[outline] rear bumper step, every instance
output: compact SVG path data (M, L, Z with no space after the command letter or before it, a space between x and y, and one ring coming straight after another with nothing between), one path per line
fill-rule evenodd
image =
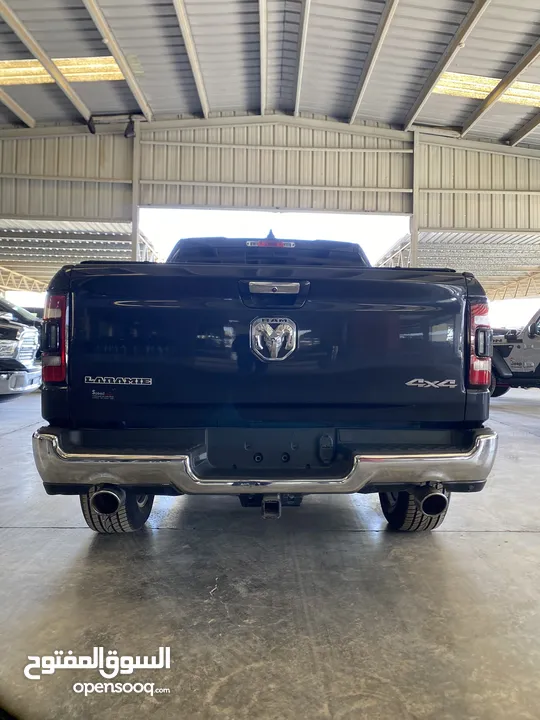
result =
M62 449L59 436L45 429L33 433L33 450L37 468L45 485L66 486L66 491L80 484L82 493L89 486L105 484L134 487L138 486L174 489L184 494L228 494L232 495L261 493L268 494L291 493L297 494L366 492L371 488L420 485L430 482L444 485L449 490L477 489L485 483L492 468L496 453L498 440L495 432L487 428L478 431L470 448L462 452L409 454L355 454L351 471L346 476L332 479L303 477L256 480L206 479L196 476L188 455L142 454L131 454L67 452Z

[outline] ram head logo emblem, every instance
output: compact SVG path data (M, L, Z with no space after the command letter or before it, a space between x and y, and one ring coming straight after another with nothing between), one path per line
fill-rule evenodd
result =
M297 344L297 331L296 324L288 318L274 317L253 319L250 328L250 346L252 351L261 361L268 362L285 360L295 351Z

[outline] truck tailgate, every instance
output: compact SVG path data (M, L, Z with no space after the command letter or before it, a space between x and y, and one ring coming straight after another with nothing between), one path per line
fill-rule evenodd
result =
M372 268L207 266L209 265L81 265L71 269L71 313L68 364L71 420L79 427L171 427L287 423L320 426L342 424L456 423L463 421L465 409L466 278L453 272ZM271 295L257 292L252 283L291 284L299 290ZM270 346L281 324L281 345L273 359Z

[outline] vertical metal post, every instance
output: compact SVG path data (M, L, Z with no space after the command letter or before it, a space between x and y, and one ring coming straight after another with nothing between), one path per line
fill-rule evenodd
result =
M139 232L139 212L140 190L140 177L141 155L140 132L140 122L135 120L134 125L135 135L133 139L132 183L132 208L131 212L132 232L131 236L132 260L136 262L139 258L138 254Z
M420 186L419 182L420 154L419 152L420 148L419 133L416 129L413 133L413 166L412 170L413 180L412 189L413 187L412 200L412 213L410 219L410 267L416 267L418 266L419 213L420 211Z

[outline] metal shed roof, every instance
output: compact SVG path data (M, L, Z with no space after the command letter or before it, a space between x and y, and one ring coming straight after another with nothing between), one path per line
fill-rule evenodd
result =
M140 114L155 120L186 116L212 116L230 112L240 115L255 112L313 113L346 122L372 120L408 128L428 125L465 132L469 138L540 146L540 7L535 0L434 0L429 3L407 0L227 0L0 0L0 96L5 110L0 111L0 129L23 122L34 124L100 121L101 116ZM96 74L87 82L69 81L51 61L69 58L110 58L125 79L106 80ZM5 61L29 60L35 58L45 67L50 76L48 84L6 84ZM466 96L460 91L441 90L440 81L446 71L462 77L485 79L500 86L494 94ZM533 88L530 98L510 104L501 89L513 88L518 81Z
M440 232L419 232L418 263L420 267L448 267L461 272L471 272L480 280L491 297L520 297L540 295L540 241L540 233L526 233L460 232L440 231ZM405 235L377 262L378 266L408 266L410 262L410 235Z
M4 219L0 219L0 276L4 275L4 281L0 280L0 289L6 289L6 276L10 270L21 276L13 275L9 278L11 288L44 290L49 280L61 266L86 260L132 260L131 223L111 223ZM157 259L153 246L143 234L139 232L140 259ZM28 281L38 281L32 288L28 287Z

